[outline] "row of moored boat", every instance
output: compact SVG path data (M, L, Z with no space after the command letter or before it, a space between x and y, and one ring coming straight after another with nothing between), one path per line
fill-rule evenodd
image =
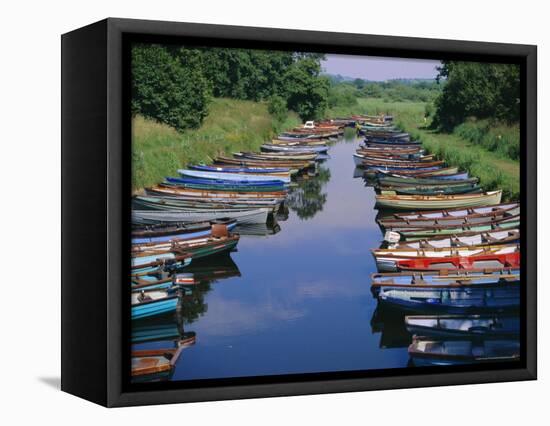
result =
M260 152L237 152L229 156L219 156L210 164L191 164L177 171L180 176L168 177L162 182L145 189L143 193L133 197L132 216L131 314L135 338L132 353L132 376L135 381L147 381L164 379L172 373L174 365L184 349L193 344L196 338L193 332L175 333L171 322L158 327L149 325L149 320L157 321L167 314L185 316L185 300L197 293L197 286L201 281L191 271L205 258L226 255L237 247L241 234L255 234L261 228L276 229L276 219L284 215L286 198L296 181L316 173L317 163L326 158L330 142L342 135L347 122L317 123L314 128L310 125L293 129L262 145ZM166 340L168 335L175 335L168 347L151 349L142 343L157 340Z
M519 360L520 252L520 203L513 201L501 203L502 190L484 191L477 178L425 152L420 143L411 139L409 134L396 128L388 117L364 117L360 130L365 138L354 156L355 166L360 169L367 185L374 187L376 194L377 221L384 234L384 244L372 251L379 272L371 276L371 290L378 303L378 310L403 318L405 327L413 337L408 352L415 365L440 365Z

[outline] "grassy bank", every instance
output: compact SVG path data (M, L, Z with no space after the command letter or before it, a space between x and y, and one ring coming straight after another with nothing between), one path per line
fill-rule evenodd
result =
M500 123L494 123L487 120L470 120L454 128L453 133L462 138L493 152L500 157L515 160L519 160L520 152L520 133L519 124L511 125Z
M132 188L136 191L161 181L167 176L175 176L177 169L183 167L188 163L208 162L218 155L238 151L246 151L259 150L259 146L281 130L298 125L300 121L296 114L289 113L283 122L277 121L269 114L265 103L227 99L214 99L209 109L209 114L199 129L186 131L181 133L170 127L139 116L134 117L132 125L132 139L133 173Z
M471 128L471 124L465 124L462 129L456 129L453 134L438 133L427 128L428 123L424 121L425 109L425 103L415 102L388 102L381 99L359 99L357 106L335 108L328 113L332 116L342 116L359 113L378 114L382 113L395 115L396 124L406 131L410 132L414 139L421 140L428 151L434 153L451 165L458 166L465 170L469 171L471 175L479 177L481 185L488 190L502 188L505 200L519 199L519 161L513 160L497 152L488 150L479 137L468 137L465 130ZM492 138L496 135L513 135L514 129L503 129L499 127L484 133L486 138Z

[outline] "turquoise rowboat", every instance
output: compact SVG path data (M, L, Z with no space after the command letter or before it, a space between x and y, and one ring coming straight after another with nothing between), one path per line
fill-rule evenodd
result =
M132 292L131 299L131 318L134 320L165 314L176 310L179 298L176 292L170 292L166 290L154 290L150 291L144 291Z

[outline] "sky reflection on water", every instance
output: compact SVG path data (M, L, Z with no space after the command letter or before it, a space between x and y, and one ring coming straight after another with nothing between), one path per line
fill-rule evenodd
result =
M327 195L317 206L320 210L307 219L300 219L292 207L287 221L279 222L282 231L265 237L242 236L236 252L230 254L242 276L219 280L204 295L205 312L193 323L185 325L185 331L196 331L196 344L185 350L176 365L172 380L181 380L281 374L405 367L408 360L406 345L391 349L380 349L381 334L373 331L371 324L376 304L370 293L369 275L376 270L370 249L380 246L382 234L375 220L373 189L365 187L362 179L353 178L354 166L352 156L357 143L339 142L330 149L330 158L321 166L330 171L330 179L322 187L321 192Z

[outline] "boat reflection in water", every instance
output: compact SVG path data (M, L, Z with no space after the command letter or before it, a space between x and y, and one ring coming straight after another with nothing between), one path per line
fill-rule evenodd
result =
M180 284L178 292L178 303L176 311L146 319L133 321L131 329L131 337L132 383L165 381L171 379L176 364L183 355L184 350L193 346L197 340L195 332L185 330L185 326L191 324L207 312L207 305L204 300L206 295L211 289L213 284L227 278L241 276L239 269L229 255L209 257L208 261L197 261L191 266L185 269L185 275L190 285Z
M379 349L400 348L407 348L411 341L411 335L405 326L404 320L405 316L403 313L393 311L389 311L377 308L374 312L371 319L371 330L373 334L380 333Z
M322 211L327 199L327 193L323 192L325 185L330 181L330 170L322 165L319 166L315 177L306 176L299 178L296 186L291 188L287 196L286 203L289 209L293 211L301 219L312 219L318 212Z

